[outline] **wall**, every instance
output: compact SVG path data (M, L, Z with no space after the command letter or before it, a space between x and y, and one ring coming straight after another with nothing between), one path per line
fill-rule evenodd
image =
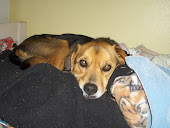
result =
M0 23L7 23L9 20L9 12L10 4L10 0L0 0Z
M10 22L22 21L26 21L28 25L27 36L30 36L36 34L48 33L55 34L70 33L83 34L94 37L110 37L116 41L120 43L125 43L129 47L135 47L141 44L143 44L148 48L159 53L170 53L170 0L10 0Z

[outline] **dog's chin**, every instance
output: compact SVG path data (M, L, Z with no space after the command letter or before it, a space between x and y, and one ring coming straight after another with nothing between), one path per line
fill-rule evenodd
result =
M83 96L87 99L97 99L97 97L95 96L91 96L87 95L89 96Z
M85 93L83 93L83 96L87 99L97 99L101 97L103 95L97 95L98 93L93 95L89 95Z

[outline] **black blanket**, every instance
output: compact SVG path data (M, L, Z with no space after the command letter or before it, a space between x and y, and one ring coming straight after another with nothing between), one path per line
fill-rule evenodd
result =
M88 100L84 98L81 90L79 87L75 77L71 74L62 72L57 69L51 65L47 64L38 64L23 71L17 66L11 63L7 62L0 62L0 118L15 127L24 128L40 128L38 127L45 128L125 128L129 127L125 121L123 117L117 104L111 99L110 94L106 92L101 98L92 100ZM113 74L111 78L115 77Z

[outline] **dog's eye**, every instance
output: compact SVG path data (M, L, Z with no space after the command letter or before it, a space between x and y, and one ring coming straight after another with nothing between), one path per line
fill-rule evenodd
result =
M105 71L109 71L111 69L111 65L105 65L102 70Z
M82 67L87 67L87 63L86 60L80 60L80 62L79 62Z

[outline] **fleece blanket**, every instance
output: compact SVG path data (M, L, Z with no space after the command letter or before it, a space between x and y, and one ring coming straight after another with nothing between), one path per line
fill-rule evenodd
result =
M147 58L139 56L128 56L130 57L126 57L126 62L129 67L135 71L135 72L138 76L142 84L148 99L149 104L151 113L149 117L148 118L147 128L168 128L170 125L170 70L158 65L156 65L151 62Z
M124 70L129 70L125 73L115 78L115 79L112 83L110 89L111 94L113 97L113 101L116 101L119 106L122 113L125 119L131 128L142 128L147 126L147 122L148 116L150 113L149 105L148 102L147 97L144 90L142 85L137 75L134 71L135 70L131 69L126 65L121 65L116 68L116 71L118 68Z
M129 127L123 117L117 104L111 100L109 93L105 93L101 98L92 100L88 100L84 98L81 90L78 85L76 78L72 74L68 73L64 73L60 71L53 66L48 64L38 64L27 69L23 71L18 66L8 62L0 62L0 116L1 120L6 122L10 124L11 126L19 128L77 128L129 128Z

